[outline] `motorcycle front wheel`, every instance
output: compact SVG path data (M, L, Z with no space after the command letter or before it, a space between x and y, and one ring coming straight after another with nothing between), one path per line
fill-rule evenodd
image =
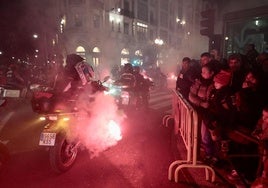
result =
M73 165L77 157L78 151L77 143L68 141L64 134L58 134L56 138L55 146L51 147L49 151L49 153L50 163L53 170L58 173L62 173L68 171Z

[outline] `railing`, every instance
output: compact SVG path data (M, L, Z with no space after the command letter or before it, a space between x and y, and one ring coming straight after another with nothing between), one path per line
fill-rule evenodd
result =
M211 182L215 182L215 171L210 166L203 164L197 160L198 148L198 117L197 113L189 103L182 96L182 95L175 90L173 90L173 97L172 101L173 111L171 116L164 119L174 118L174 135L180 134L182 138L186 148L187 152L187 156L186 160L177 160L171 163L169 167L168 175L168 179L171 180L173 179L172 175L174 171L174 178L175 182L179 182L179 171L184 168L205 168L205 177L208 182L210 179L210 173L211 175ZM173 169L176 167L175 171Z

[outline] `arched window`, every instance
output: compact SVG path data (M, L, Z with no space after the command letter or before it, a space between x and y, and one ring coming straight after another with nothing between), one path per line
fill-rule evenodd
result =
M121 65L125 65L126 63L130 63L129 54L129 50L125 48L123 50L122 48L121 55Z
M80 46L79 45L76 49L76 54L81 56L82 57L86 60L86 52L84 47Z
M141 50L136 50L135 53L135 57L132 64L135 65L139 66L143 64L143 55Z
M92 51L93 53L93 64L95 67L99 66L100 62L100 52L101 52L99 48L98 47L94 47Z

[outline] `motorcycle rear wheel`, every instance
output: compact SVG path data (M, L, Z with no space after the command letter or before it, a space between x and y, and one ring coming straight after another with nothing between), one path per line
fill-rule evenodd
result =
M53 170L58 173L62 173L68 171L73 165L74 164L77 157L78 152L78 148L75 142L70 142L66 137L64 134L58 134L56 140L55 146L50 148L49 153L50 164Z

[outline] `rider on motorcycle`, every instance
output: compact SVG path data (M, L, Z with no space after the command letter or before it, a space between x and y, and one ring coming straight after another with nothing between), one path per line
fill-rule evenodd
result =
M66 110L66 108L70 108L71 111L74 108L76 108L76 101L79 97L81 93L87 89L91 91L92 92L95 88L97 84L92 84L97 81L93 81L94 76L94 72L92 67L88 65L84 62L84 58L76 54L67 55L66 65L56 78L54 86L52 89L53 95L52 97L45 97L38 100L32 100L34 106L40 106L44 112L51 112L59 110ZM85 83L89 83L90 88L88 89L88 85Z
M146 106L148 105L148 94L150 85L148 80L146 80L142 74L140 72L140 67L138 66L134 66L133 69L133 71L135 78L136 83L134 88L137 96L141 96L142 100L142 104Z
M126 64L125 64L123 68L123 72L120 77L119 80L122 84L126 85L132 90L133 90L136 84L136 79L133 71L133 67L132 64L128 63Z

